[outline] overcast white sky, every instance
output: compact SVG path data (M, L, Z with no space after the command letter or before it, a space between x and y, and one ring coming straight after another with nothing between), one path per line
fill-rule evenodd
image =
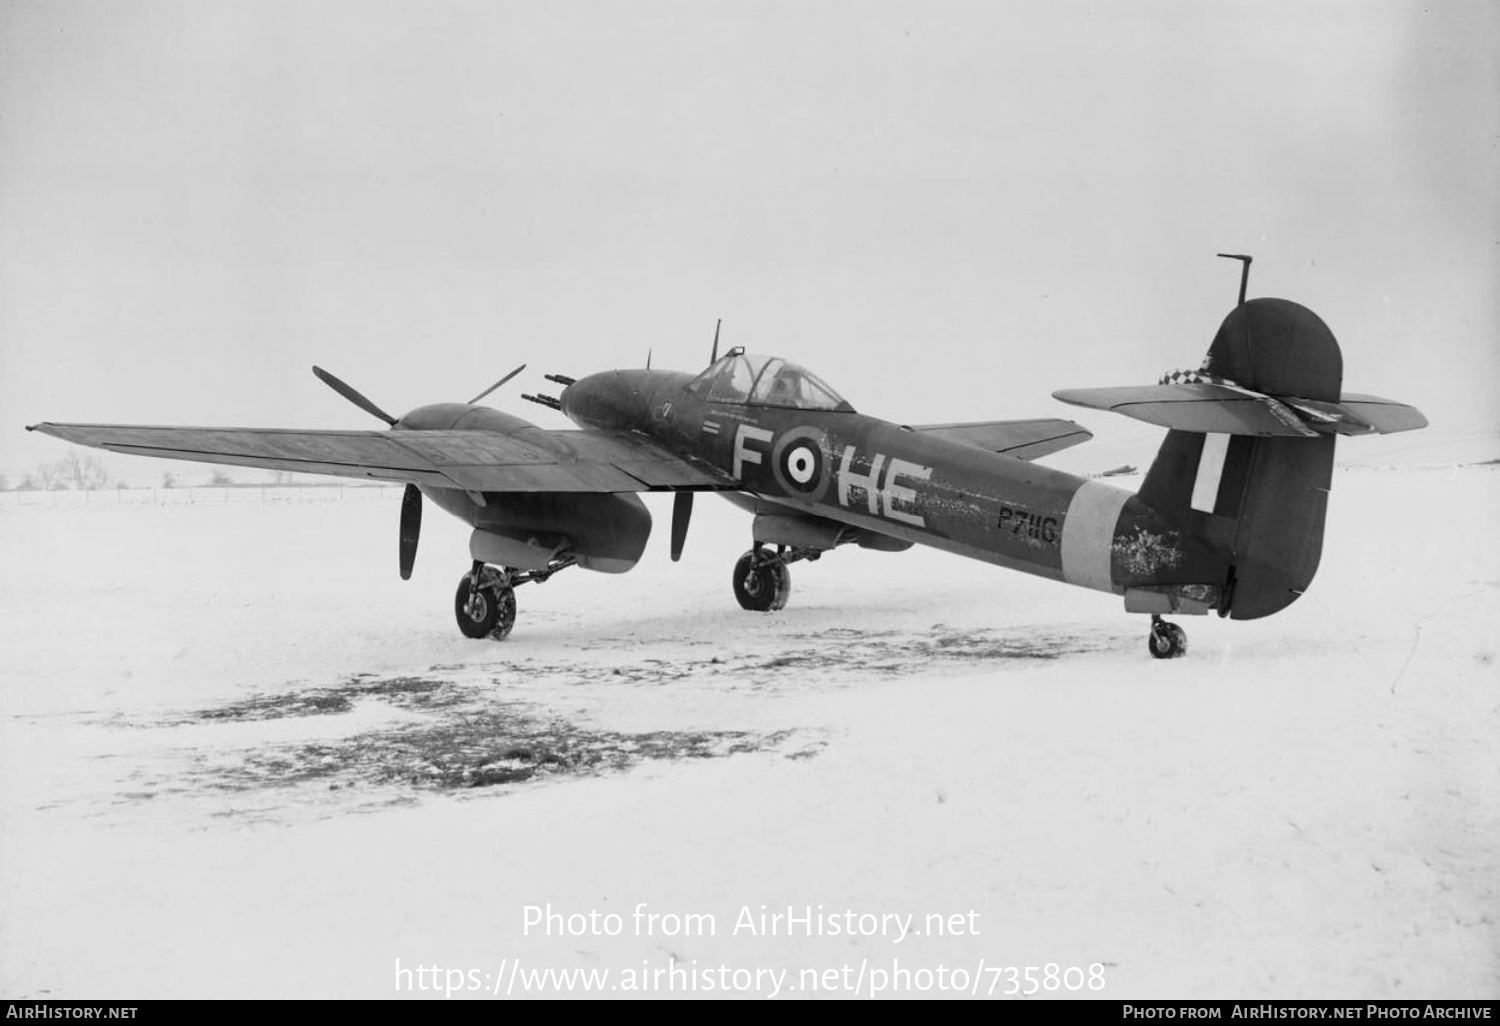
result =
M1307 302L1327 320L1344 347L1346 387L1413 401L1445 432L1500 431L1500 10L1491 2L1196 3L568 2L2 2L0 31L0 471L11 478L64 448L20 430L38 420L336 427L376 426L310 376L309 364L324 364L392 411L470 396L521 361L532 367L497 403L555 427L562 418L516 399L549 371L579 374L616 366L701 367L718 316L728 343L786 355L819 371L864 412L910 422L1075 414L1049 396L1056 387L1142 383L1197 361L1234 297L1237 270L1215 251L1253 252L1251 292ZM1130 421L1079 417L1100 434L1131 431ZM124 460L153 478L167 465Z

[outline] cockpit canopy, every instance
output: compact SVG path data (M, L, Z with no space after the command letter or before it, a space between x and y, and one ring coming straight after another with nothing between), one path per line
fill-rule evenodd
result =
M817 376L799 366L781 358L748 354L736 347L710 366L688 385L688 390L712 402L777 406L790 408L854 412L853 407Z

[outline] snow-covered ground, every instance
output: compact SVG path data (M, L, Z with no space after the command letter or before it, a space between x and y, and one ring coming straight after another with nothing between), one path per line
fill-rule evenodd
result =
M836 553L796 568L789 608L769 616L740 612L729 593L730 566L748 542L748 519L722 502L701 499L683 562L666 559L668 502L652 500L659 527L641 567L619 578L574 571L518 592L520 620L506 643L466 641L452 624L452 593L467 561L464 527L429 507L413 581L396 576L397 491L206 494L191 502L8 503L0 507L0 994L34 997L431 996L451 986L521 994L536 970L600 970L599 987L800 995L954 990L984 994L1039 987L1038 996L1500 998L1500 467L1427 466L1338 471L1321 574L1308 595L1281 615L1250 623L1188 618L1189 657L1165 664L1148 658L1143 619L1124 615L1119 600L928 551ZM762 934L761 909L802 920Z

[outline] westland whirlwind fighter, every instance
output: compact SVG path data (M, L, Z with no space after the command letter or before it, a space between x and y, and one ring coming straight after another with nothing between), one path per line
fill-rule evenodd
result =
M515 588L575 566L608 573L627 572L641 559L652 521L637 492L674 491L670 556L681 554L696 491L716 491L751 514L752 547L733 565L732 592L745 610L777 610L789 600L791 565L848 544L892 553L920 544L1121 597L1126 611L1151 615L1148 650L1159 659L1183 654L1186 635L1163 614L1208 614L1248 620L1278 612L1304 593L1318 568L1336 436L1403 431L1427 425L1420 411L1392 400L1342 392L1342 357L1333 335L1317 314L1289 300L1244 298L1249 258L1243 260L1239 305L1224 319L1199 370L1168 375L1155 385L1063 390L1053 394L1063 402L1121 413L1168 429L1138 494L1031 462L1092 437L1078 423L1052 418L912 427L860 414L824 380L788 360L730 349L699 374L647 369L606 371L578 379L548 374L561 393L522 397L566 414L580 429L551 431L477 403L521 368L469 402L422 406L397 419L321 368L314 373L349 400L390 425L387 431L228 429L41 423L28 429L115 452L404 483L398 547L401 578L411 576L425 497L471 525L470 564L455 594L455 619L467 637L506 637L516 618Z

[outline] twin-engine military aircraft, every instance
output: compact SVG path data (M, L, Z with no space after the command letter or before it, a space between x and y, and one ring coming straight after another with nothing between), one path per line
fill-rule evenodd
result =
M1200 370L1169 375L1156 385L1056 391L1063 402L1121 413L1169 429L1137 495L1031 462L1092 436L1069 420L1040 419L911 427L860 414L825 381L790 361L730 349L700 373L617 369L578 379L549 374L560 395L522 397L563 413L583 430L548 430L478 403L519 369L467 404L424 405L397 419L319 367L314 373L352 402L391 425L388 432L41 424L28 428L112 452L405 483L398 542L400 576L411 576L425 497L472 526L469 568L454 596L457 624L468 637L506 637L516 621L515 588L574 566L614 574L639 562L652 526L638 492L675 491L670 556L680 558L696 491L715 491L752 514L752 546L733 566L733 594L745 610L780 610L790 594L789 565L846 545L892 552L922 544L1054 580L1121 595L1126 611L1152 615L1147 648L1158 659L1184 654L1185 634L1162 614L1207 614L1254 620L1285 608L1307 588L1318 566L1336 437L1425 427L1421 412L1391 400L1342 392L1342 356L1332 333L1313 311L1285 299L1243 299L1250 258L1243 260L1239 305L1222 322Z

